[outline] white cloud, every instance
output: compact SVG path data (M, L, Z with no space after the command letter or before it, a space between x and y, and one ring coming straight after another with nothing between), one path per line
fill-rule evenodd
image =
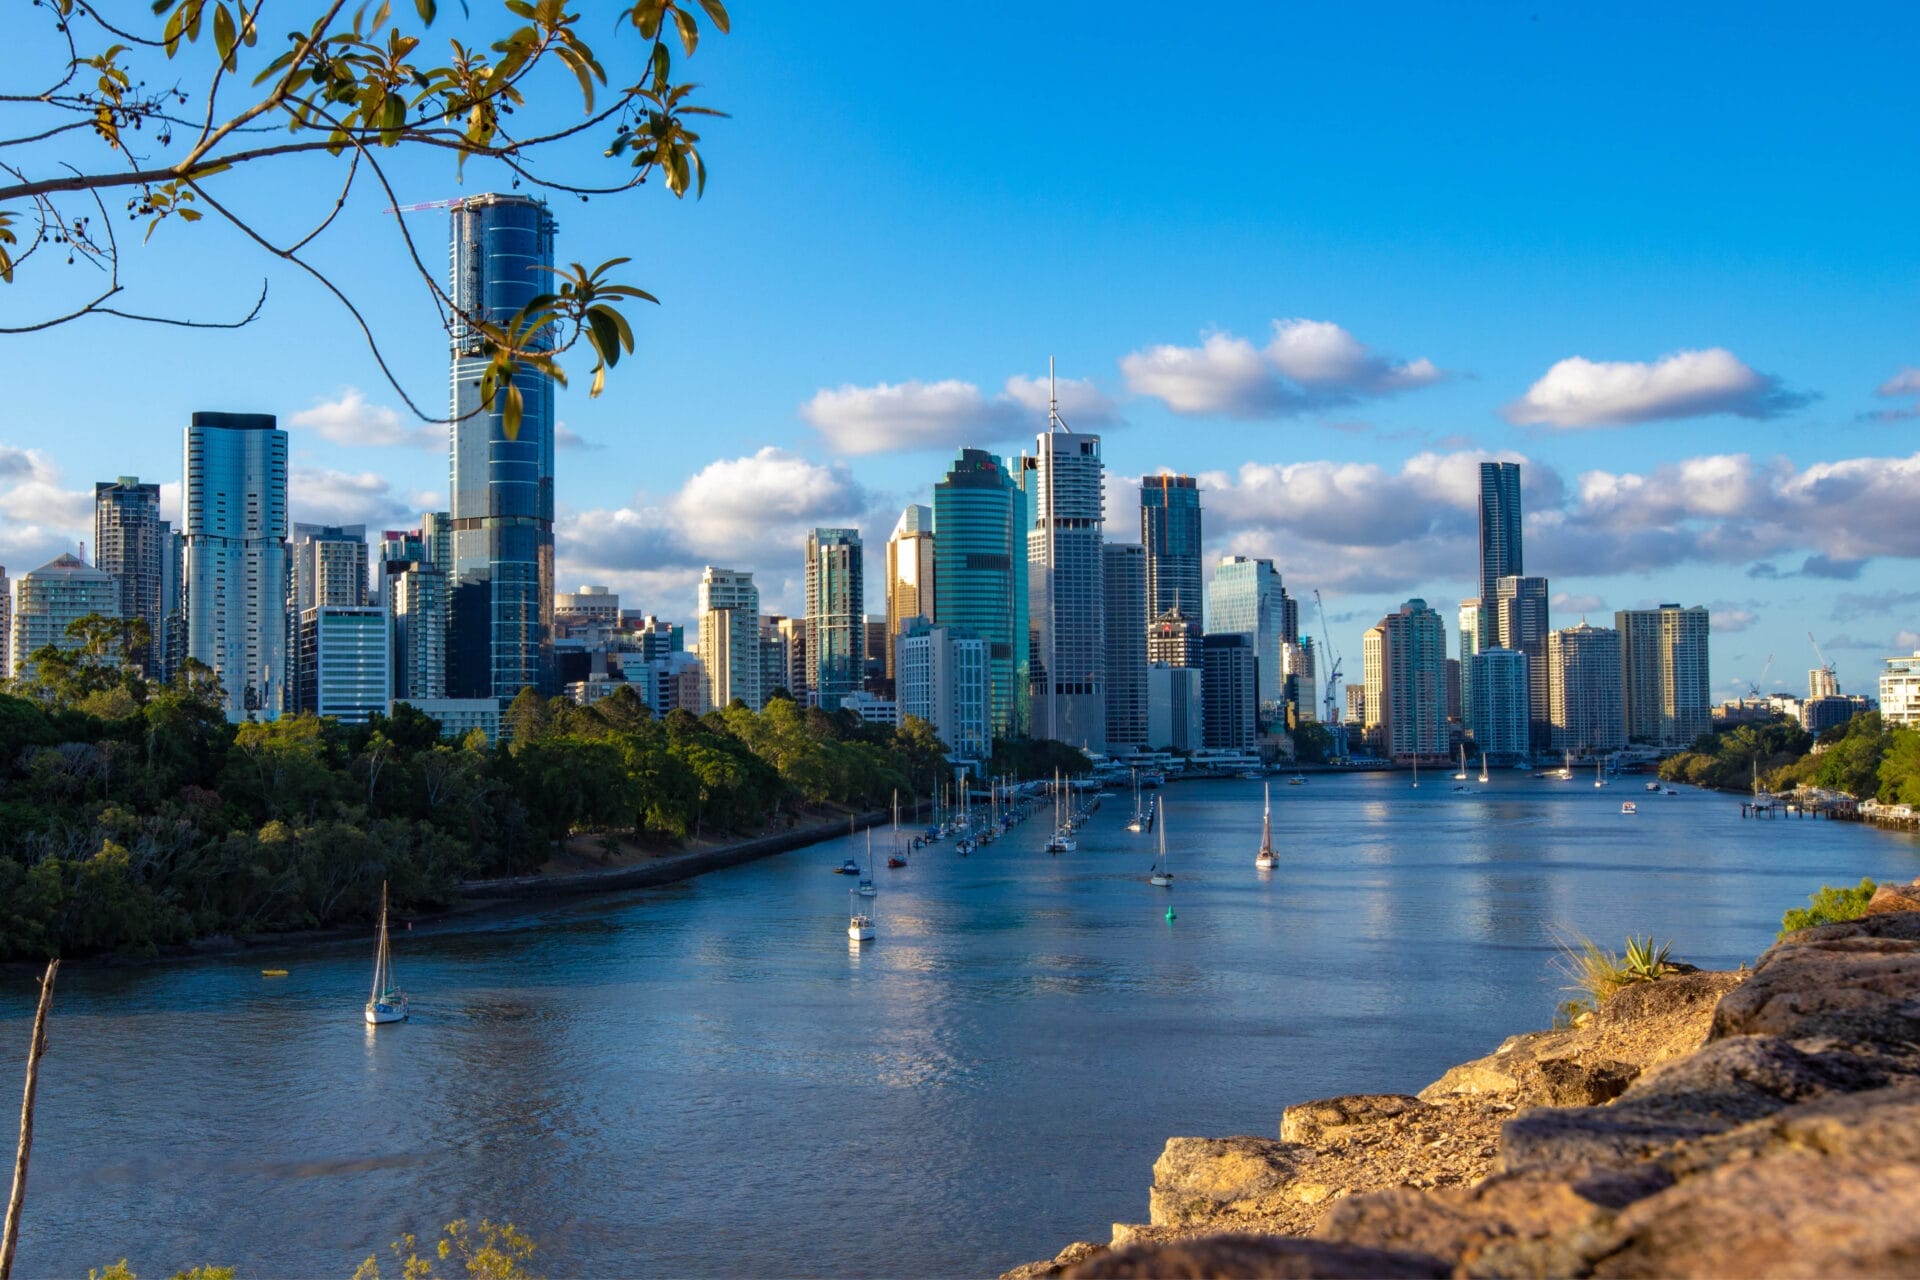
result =
M1506 418L1517 424L1573 428L1637 423L1726 413L1753 419L1773 418L1809 403L1813 397L1785 389L1778 378L1758 373L1723 348L1677 352L1654 362L1598 362L1575 356L1556 362L1520 399L1507 407Z
M42 450L0 445L0 564L7 565L15 578L65 552L76 552L84 541L91 560L93 500L91 490L65 490L62 472Z
M605 448L604 444L589 441L574 431L565 422L557 422L554 431L554 441L556 449L564 451L599 451Z
M416 423L393 408L368 402L359 388L346 387L332 400L320 399L308 408L289 415L289 426L311 430L329 442L348 447L391 447L446 448L448 428L443 424Z
M1058 379L1057 386L1059 412L1070 428L1086 430L1117 425L1121 422L1116 403L1090 379ZM1002 396L1022 406L1029 415L1029 425L1037 428L1045 423L1051 387L1046 379L1016 375L1007 379Z
M1724 609L1714 608L1710 610L1711 629L1716 633L1727 634L1747 631L1757 620L1757 615L1750 610L1737 608Z
M365 524L370 530L415 527L418 510L411 501L418 496L398 493L389 479L374 472L353 473L321 468L293 468L288 479L290 517L293 522L335 524Z
M1124 356L1119 364L1130 391L1160 399L1177 413L1259 419L1322 411L1435 383L1445 375L1427 358L1400 363L1377 354L1336 323L1295 318L1273 321L1272 338L1263 350L1247 339L1221 332L1206 334L1197 348L1162 343Z
M1573 613L1598 615L1606 611L1603 597L1589 593L1576 594L1562 591L1554 593L1550 600L1550 607L1555 615Z
M1882 397L1895 398L1911 395L1920 396L1920 367L1903 367L1898 373L1877 388L1876 394Z
M921 449L951 450L961 446L1003 440L1045 427L1050 387L1045 379L1017 375L1008 379L1002 392L988 397L975 384L957 379L821 389L801 408L801 415L823 435L836 452L858 455ZM1089 380L1068 379L1057 382L1061 415L1068 425L1085 430L1119 423L1115 402Z

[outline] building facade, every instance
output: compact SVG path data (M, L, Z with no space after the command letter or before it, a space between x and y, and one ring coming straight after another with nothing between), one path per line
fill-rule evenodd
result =
M620 622L620 596L605 585L582 585L576 592L555 594L553 614L556 630L580 626L618 629Z
M1202 642L1204 633L1198 621L1176 609L1167 611L1153 618L1146 631L1146 647L1149 662L1179 667L1201 667L1203 660Z
M296 616L303 616L307 610L322 606L359 607L369 603L368 581L369 549L364 525L335 526L295 522L291 529L292 603Z
M1448 658L1443 620L1418 598L1407 601L1397 613L1387 615L1367 633L1364 658L1367 675L1367 713L1369 724L1379 726L1383 752L1393 759L1446 756L1450 748L1447 715L1446 663Z
M1478 717L1475 705L1475 684L1477 668L1473 660L1482 647L1480 632L1480 600L1462 600L1458 613L1458 649L1461 679L1461 719L1468 737L1475 737Z
M187 654L212 669L225 693L225 712L231 721L276 718L284 708L291 660L288 613L290 560L287 538L287 438L272 415L196 412L187 430L183 514Z
M492 697L507 702L527 687L554 692L552 653L554 470L553 384L547 376L524 366L511 381L522 409L516 429L509 432L505 410L509 388L500 388L493 404L482 403L479 386L490 361L483 335L472 319L503 325L535 296L553 289L555 222L544 203L527 196L488 194L459 200L451 209L450 294L454 304L451 331L450 692L456 697Z
M907 633L895 638L895 699L901 716L915 716L928 722L954 756L984 762L992 753L991 692L987 642L950 627L910 620Z
M943 625L957 627L986 641L992 688L993 734L1001 738L1025 736L1030 730L1030 662L1027 532L1031 521L1017 473L988 451L965 447L934 490L934 617Z
M1630 741L1667 748L1687 747L1713 726L1709 654L1710 616L1706 608L1663 603L1654 609L1617 611L1614 616L1621 647L1621 682L1626 733Z
M936 548L934 511L931 507L917 504L905 507L886 545L886 640L882 654L887 678L895 678L896 638L904 634L915 618L936 621Z
M1617 630L1593 627L1583 622L1575 627L1553 631L1549 637L1551 747L1584 755L1604 753L1622 749L1628 742L1622 695L1621 637Z
M1178 667L1155 663L1148 667L1148 749L1191 752L1205 747L1205 727L1203 697L1203 669L1197 666Z
M1883 723L1889 727L1920 727L1920 649L1910 656L1897 656L1884 659L1884 668L1879 679L1879 699Z
M1239 634L1247 636L1258 666L1258 697L1262 730L1285 727L1285 666L1282 649L1297 638L1289 623L1290 601L1284 592L1281 576L1271 560L1232 555L1220 559L1207 590L1206 634Z
M378 606L345 606L321 605L302 612L299 624L300 710L320 716L334 718L344 723L366 723L375 713L385 714L393 698L392 653L385 610Z
M1105 751L1105 629L1103 547L1104 477L1100 437L1059 428L1037 436L1035 453L1021 458L1021 484L1028 496L1034 522L1027 533L1030 696L1033 737L1065 742L1091 751Z
M69 652L79 649L81 641L67 635L69 624L93 614L118 619L121 596L120 586L112 576L69 553L65 553L20 577L13 599L11 645L15 678L31 678L33 670L32 654L47 645Z
M1528 716L1529 662L1525 653L1497 647L1477 650L1470 659L1472 687L1487 691L1486 697L1476 699L1471 729L1476 745L1483 754L1505 763L1524 759L1530 752L1530 730Z
M1143 478L1141 486L1141 543L1146 553L1147 609L1143 622L1174 608L1196 620L1203 618L1202 586L1203 523L1197 479L1189 476L1165 474Z
M1508 462L1482 462L1480 467L1479 524L1479 600L1484 603L1496 599L1499 579L1524 575L1520 464Z
M1549 616L1549 584L1543 577L1508 576L1500 578L1494 585L1495 607L1492 644L1525 653L1529 661L1529 709L1530 733L1536 750L1549 746L1549 670L1546 657L1547 636L1551 630ZM1483 611L1479 619L1484 629L1486 619ZM1488 643L1484 631L1478 643Z
M699 623L698 636L699 655L708 679L708 700L713 707L726 708L737 699L753 710L761 709L765 695L762 685L760 598L751 573L706 566L698 590Z
M1108 543L1103 546L1106 665L1107 750L1118 753L1147 746L1147 674L1148 658L1145 628L1139 624L1146 608L1146 558L1143 546L1129 543Z
M1241 632L1208 633L1203 639L1202 692L1204 744L1211 749L1253 751L1259 732L1258 662L1252 638Z
M806 662L809 672L808 691L811 702L829 711L838 709L846 697L862 687L864 678L865 640L863 550L858 530L850 528L817 528L809 533L806 546Z
M160 485L155 483L142 484L138 477L123 476L114 481L94 484L94 566L112 576L119 590L118 616L124 619L138 619L146 623L150 637L134 657L149 675L164 675L164 635L168 611L165 590L171 548L170 529L160 517Z

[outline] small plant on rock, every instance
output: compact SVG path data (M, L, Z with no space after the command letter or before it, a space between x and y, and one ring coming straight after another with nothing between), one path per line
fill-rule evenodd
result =
M1576 993L1576 997L1561 1004L1555 1023L1572 1026L1583 1012L1595 1008L1624 987L1657 980L1676 969L1671 942L1656 944L1651 936L1628 935L1622 953L1615 953L1582 936L1563 946L1558 966L1569 981L1568 990Z
M1810 897L1808 907L1791 909L1784 914L1778 938L1783 939L1791 932L1827 924L1853 920L1861 916L1877 887L1872 878L1865 878L1854 888L1824 886Z

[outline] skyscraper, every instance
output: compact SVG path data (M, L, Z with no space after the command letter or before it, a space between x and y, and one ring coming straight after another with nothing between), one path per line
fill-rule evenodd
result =
M1105 679L1103 533L1103 467L1099 436L1071 433L1055 415L1052 428L1037 437L1035 454L1021 457L1021 485L1029 496L1034 522L1027 536L1029 619L1033 735L1096 751L1105 751Z
M1479 598L1483 603L1494 599L1499 578L1524 575L1522 507L1519 463L1483 462L1480 466L1479 543L1480 557Z
M934 617L942 624L962 629L986 641L991 689L992 733L1001 738L1023 736L1029 729L1029 611L1027 536L1030 519L1025 495L1011 470L988 451L965 447L934 490Z
M1550 676L1546 650L1547 636L1550 631L1548 581L1540 577L1506 576L1495 583L1492 641L1497 646L1522 652L1528 656L1530 733L1535 750L1548 747L1550 734L1548 712ZM1478 616L1482 632L1477 643L1487 644L1485 605Z
M291 549L294 612L297 616L319 606L359 607L368 604L368 575L369 553L364 524L342 526L296 523L292 527Z
M545 375L524 368L512 379L523 406L517 431L509 435L504 417L505 388L492 406L481 403L480 382L488 364L482 333L461 315L502 325L535 296L553 288L555 222L543 202L526 196L490 194L463 199L452 207L450 293L456 309L452 333L450 694L510 700L524 687L551 691L554 481L553 386Z
M1149 663L1174 667L1199 668L1203 663L1202 647L1203 631L1197 620L1188 617L1178 609L1169 610L1154 618L1146 630L1146 645Z
M724 709L737 699L756 711L764 702L760 646L760 597L750 573L706 566L698 590L698 650L707 675L709 704Z
M376 606L319 605L303 611L299 618L300 710L347 723L365 724L374 713L386 714L392 697L392 650L384 610Z
M1710 614L1703 606L1683 608L1676 603L1663 603L1654 609L1616 611L1615 620L1621 647L1623 711L1629 740L1665 747L1687 747L1711 727L1709 652Z
M1476 666L1473 660L1482 647L1480 634L1481 602L1477 600L1464 600L1460 603L1458 616L1459 634L1459 655L1461 682L1462 723L1468 736L1477 737L1477 715L1475 707Z
M66 634L69 624L93 614L118 618L120 593L114 578L70 553L65 553L20 577L12 619L12 648L15 678L31 677L33 671L32 654L48 645L71 652L79 647L80 641Z
M1422 599L1408 600L1397 613L1387 615L1367 633L1364 656L1367 685L1366 697L1368 722L1380 726L1384 753L1395 759L1444 755L1448 752L1446 668L1447 654L1443 620Z
M183 527L185 538L184 588L187 601L187 654L212 669L224 688L228 719L277 718L283 708L291 658L288 630L287 438L272 415L196 412L186 433Z
M895 677L896 638L906 632L907 624L917 617L935 621L936 561L933 509L923 505L910 505L904 509L886 546L886 619L883 661L885 676Z
M862 544L858 531L850 528L817 528L809 533L806 546L806 660L810 675L809 688L817 705L829 711L838 710L846 697L862 687L864 655L864 568Z
M413 701L444 698L446 693L447 584L443 568L429 560L431 543L423 531L389 531L383 535L381 552L382 592L391 652L392 698Z
M1107 745L1112 752L1147 746L1147 656L1146 632L1139 622L1145 610L1145 552L1139 544L1109 543L1103 547L1106 666Z
M1550 632L1547 649L1550 672L1550 704L1551 744L1555 749L1583 754L1613 751L1627 745L1622 703L1622 668L1620 635L1616 630L1593 627L1583 621L1578 626Z
M989 715L990 691L986 642L956 629L910 618L907 632L896 640L896 687L899 714L915 716L931 724L941 741L956 755L984 762L991 753L992 739Z
M123 476L114 481L94 484L94 566L112 576L119 592L119 617L145 621L149 630L149 643L135 656L150 675L160 674L166 609L163 594L169 552L167 526L160 518L160 486L156 483L142 484L137 477Z
M1196 622L1202 619L1202 515L1196 478L1183 475L1162 474L1143 478L1141 486L1141 542L1146 554L1148 620L1154 618L1175 607Z
M1528 656L1515 650L1493 647L1476 650L1469 661L1472 670L1471 685L1477 691L1471 729L1480 752L1509 761L1525 757L1529 753L1530 729L1527 712L1529 683Z
M1258 669L1259 716L1263 730L1277 724L1284 729L1285 675L1281 648L1295 638L1289 627L1288 606L1280 575L1271 560L1234 555L1221 558L1207 587L1207 612L1205 626L1206 634L1233 633L1248 636Z
M1252 751L1257 737L1257 664L1251 636L1240 632L1208 633L1203 640L1203 720L1205 745L1213 749Z
M13 674L13 591L4 566L0 566L0 678L10 678Z

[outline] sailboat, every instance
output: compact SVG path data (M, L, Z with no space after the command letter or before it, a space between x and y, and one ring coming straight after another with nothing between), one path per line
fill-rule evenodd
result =
M1551 776L1561 780L1571 780L1573 776L1571 766L1571 752L1566 750L1563 754L1563 767Z
M1146 828L1146 818L1142 808L1142 801L1137 768L1130 770L1132 781L1135 804L1133 816L1126 826L1126 830L1132 833L1142 833Z
M875 935L874 923L871 916L861 911L856 905L850 916L847 932L849 940L855 943L874 940Z
M1454 781L1466 781L1469 776L1466 766L1464 744L1459 747L1459 769L1453 776Z
M365 1007L364 1015L367 1024L376 1025L406 1020L409 1016L408 996L396 988L391 961L388 928L387 884L383 882L381 911L379 921L375 971L370 998Z
M1077 844L1071 837L1072 828L1070 822L1063 820L1062 807L1062 792L1059 774L1056 770L1054 790L1054 810L1055 830L1046 847L1047 851L1054 854L1076 851Z
M1594 785L1597 788L1604 787L1608 785L1602 773L1602 762L1596 758L1596 774Z
M1164 804L1157 824L1158 844L1157 857L1149 877L1149 884L1162 887L1170 887L1173 881L1173 875L1168 864L1168 855L1165 838L1164 821Z
M1418 758L1416 754L1413 758L1413 770L1412 787L1417 789L1419 785L1418 774Z
M1271 870L1278 864L1272 844L1270 784L1266 787L1263 811L1263 824L1261 841L1255 863L1257 869Z
M872 840L871 827L866 834L866 869L862 872L855 892L862 897L874 897L877 893L876 887L871 877L871 869L873 865Z
M1480 771L1478 777L1478 781L1483 784L1489 782L1489 777L1486 751L1480 752Z
M887 860L887 867L892 868L901 868L906 866L906 849L901 838L899 820L899 802L897 789L893 795L893 826L892 830L893 848Z

